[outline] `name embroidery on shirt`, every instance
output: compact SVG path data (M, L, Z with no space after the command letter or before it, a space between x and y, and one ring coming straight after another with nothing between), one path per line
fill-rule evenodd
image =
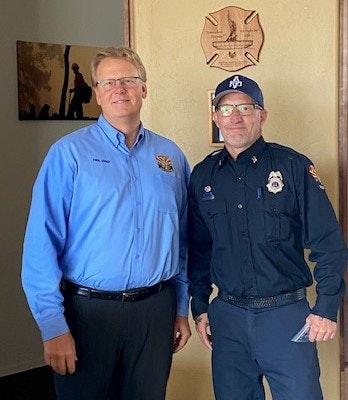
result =
M101 159L95 158L93 158L94 163L95 162L110 163L110 160Z
M170 157L163 155L156 155L156 160L159 168L167 172L173 172L174 170Z

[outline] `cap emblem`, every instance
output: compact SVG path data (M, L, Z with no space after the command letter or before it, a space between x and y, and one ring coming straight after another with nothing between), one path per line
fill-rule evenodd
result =
M242 82L239 78L239 76L236 76L232 79L234 80L230 80L229 87L230 87L234 89L238 89L237 88L242 86Z

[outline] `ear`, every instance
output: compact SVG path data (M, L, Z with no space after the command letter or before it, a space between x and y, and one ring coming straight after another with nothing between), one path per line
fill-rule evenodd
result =
M217 127L219 127L217 120L218 120L217 116L215 111L214 111L212 116L213 120Z
M266 120L268 115L267 110L263 109L264 110L261 110L260 115L260 119L261 127L265 122Z
M147 86L148 85L144 84L142 86L142 97L144 100L147 96Z

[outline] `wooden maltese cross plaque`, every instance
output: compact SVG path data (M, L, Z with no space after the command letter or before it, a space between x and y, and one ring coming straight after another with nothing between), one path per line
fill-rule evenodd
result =
M206 57L207 66L216 67L229 71L237 71L251 65L255 65L259 60L260 52L263 44L264 36L256 11L242 9L242 8L230 6L222 9L214 13L210 13L205 19L205 23L201 38L201 44Z

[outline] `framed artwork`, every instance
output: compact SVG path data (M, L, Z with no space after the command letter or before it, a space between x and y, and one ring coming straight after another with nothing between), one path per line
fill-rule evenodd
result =
M18 120L36 120L97 119L100 113L99 107L96 103L90 75L90 62L99 48L94 47L76 46L65 44L51 44L21 41L17 41L17 66L18 88Z
M213 90L208 90L208 113L209 117L208 132L208 138L209 146L214 147L223 147L224 145L224 140L219 129L216 125L213 120L213 106L212 102L214 98L214 95L215 91Z
M22 41L17 41L18 114L18 120L94 120L99 117L100 109L96 102L90 75L90 62L100 48L65 44L53 44ZM119 4L120 10L118 17L123 24L123 33L116 39L116 43L132 47L132 0L120 0Z

